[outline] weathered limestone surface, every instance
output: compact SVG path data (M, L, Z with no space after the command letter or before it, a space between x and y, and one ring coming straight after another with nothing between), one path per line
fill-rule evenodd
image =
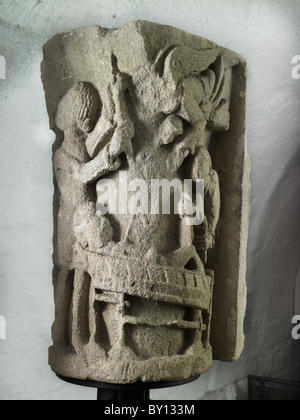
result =
M183 379L202 373L210 367L213 359L235 361L244 349L243 321L246 303L245 271L249 210L249 164L246 146L246 64L242 57L211 42L173 28L141 21L129 24L118 30L109 30L98 27L84 28L56 36L45 45L42 73L51 128L57 136L53 149L54 175L54 282L56 311L53 329L53 345L50 349L50 365L55 372L67 377L113 383L168 381ZM199 225L190 225L191 216L185 208L178 214L152 214L144 192L139 195L140 214L124 214L118 209L126 191L120 181L125 172L128 180L146 181L149 187L151 180L192 180L195 186L201 178L204 182L204 222ZM98 182L105 179L110 186L114 180L119 198L116 214L100 212L103 193ZM197 201L194 195L192 204L197 211Z

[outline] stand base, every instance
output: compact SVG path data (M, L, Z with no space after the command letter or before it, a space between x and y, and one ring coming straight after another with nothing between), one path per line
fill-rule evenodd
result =
M86 387L95 388L99 391L98 392L97 401L150 401L150 390L155 389L160 389L180 386L196 381L201 375L184 380L172 382L160 382L148 383L138 382L134 384L123 385L103 383L85 380L80 380L68 378L58 375L57 375L59 379L72 384Z

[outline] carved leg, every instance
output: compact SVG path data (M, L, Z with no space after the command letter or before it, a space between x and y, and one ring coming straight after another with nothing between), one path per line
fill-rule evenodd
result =
M89 319L90 307L90 295L91 279L89 275L83 271L79 270L75 270L74 285L73 308L73 323L72 343L77 354L82 354L84 346L88 344L91 336Z
M53 325L52 330L52 334L54 345L60 347L66 347L71 345L71 334L70 332L71 328L72 307L74 275L74 271L70 271L64 268L60 270L55 286L55 304L56 318Z

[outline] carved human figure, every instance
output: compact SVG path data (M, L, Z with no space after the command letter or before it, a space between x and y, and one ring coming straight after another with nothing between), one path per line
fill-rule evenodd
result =
M207 263L207 251L215 247L215 240L216 230L220 216L220 206L221 208L220 194L219 177L215 170L213 170L212 165L211 157L207 149L203 147L200 147L195 157L194 166L193 164L192 173L193 181L195 182L200 179L204 180L204 211L205 219L203 224L194 226L194 239L193 243L199 255L200 255L204 265Z
M80 82L70 89L69 91L61 101L58 107L56 122L57 127L64 132L64 140L62 146L57 151L54 156L54 168L56 179L60 193L60 203L58 215L58 233L57 248L58 264L63 267L70 267L72 263L72 248L74 243L73 224L74 213L79 206L95 200L95 195L94 188L89 188L90 185L96 181L103 175L115 170L120 166L120 162L116 159L112 160L105 149L93 160L90 159L85 144L88 134L92 132L99 117L101 105L99 95L92 85Z
M57 264L60 269L55 288L57 315L53 328L54 341L62 344L68 341L67 334L61 334L60 330L63 323L67 324L70 308L70 295L71 291L70 280L70 272L73 268L73 246L76 240L73 226L75 213L82 205L92 211L94 222L102 228L97 230L99 236L97 237L98 247L111 240L113 236L113 232L108 220L103 216L96 212L96 207L91 200L95 200L95 194L92 184L101 176L115 170L121 165L117 158L113 161L104 149L92 162L88 154L85 143L87 137L95 128L101 109L99 94L91 84L79 82L68 91L59 104L56 119L56 125L64 134L64 140L62 145L56 152L54 156L54 171L60 194L60 200L57 218L57 248L56 256ZM75 282L74 288L75 294L80 285Z

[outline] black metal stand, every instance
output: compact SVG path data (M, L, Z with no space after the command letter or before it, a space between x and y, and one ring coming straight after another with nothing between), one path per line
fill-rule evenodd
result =
M97 401L150 401L150 390L155 389L159 389L166 388L175 387L187 384L193 382L198 379L201 375L186 380L171 382L146 383L140 382L134 384L124 385L110 384L91 381L72 379L64 377L57 375L60 379L66 382L77 385L86 387L95 388L99 391L98 392Z

